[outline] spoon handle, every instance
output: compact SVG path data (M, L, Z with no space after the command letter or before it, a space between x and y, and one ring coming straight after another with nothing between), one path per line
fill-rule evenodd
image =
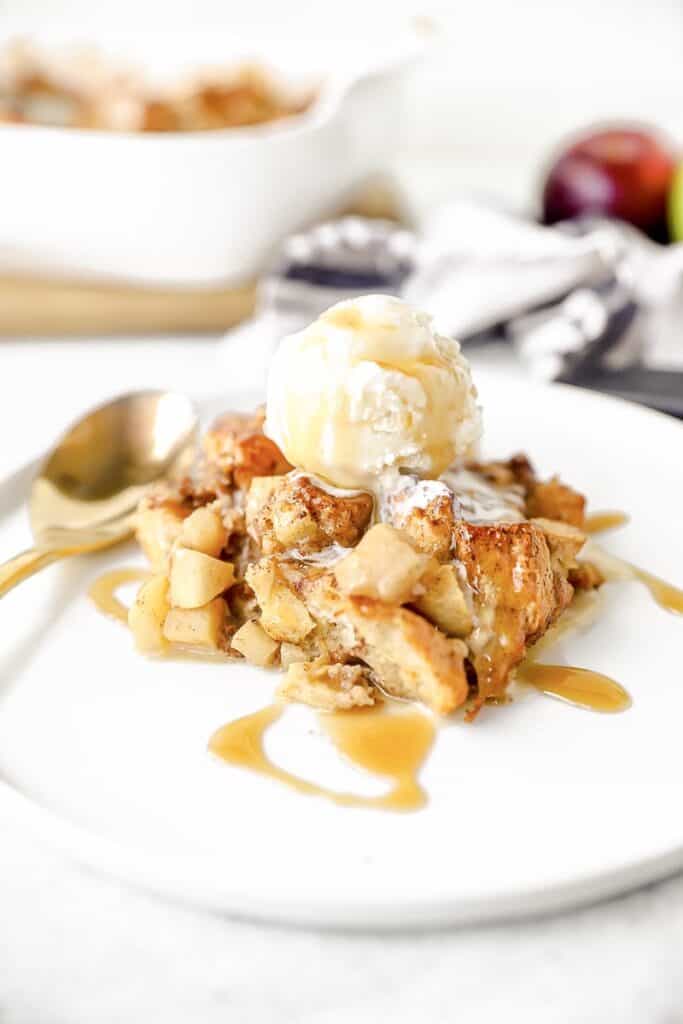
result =
M59 548L51 549L32 548L14 557L0 566L0 598L16 585L46 566L71 552Z

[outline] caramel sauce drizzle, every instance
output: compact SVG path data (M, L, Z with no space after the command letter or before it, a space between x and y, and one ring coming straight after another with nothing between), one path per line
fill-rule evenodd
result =
M683 615L683 590L670 584L658 577L631 564L630 568L635 578L645 585L655 602L668 611L674 614Z
M125 584L133 582L144 582L150 578L151 573L143 569L123 568L106 573L97 579L91 586L88 593L99 611L126 624L128 620L128 608L116 595L117 590Z
M283 710L283 705L273 704L221 727L211 738L208 747L211 753L231 764L246 768L283 783L303 794L325 798L339 805L402 811L416 810L426 804L426 795L419 783L417 774L433 742L435 730L432 718L420 712L388 712L384 708L319 714L319 720L332 739L337 750L358 767L391 780L393 786L386 794L370 797L335 791L304 779L276 765L264 752L263 741L266 730L279 719Z
M602 602L595 590L576 593L571 603L560 618L534 646L532 650L516 671L516 680L532 687L542 694L559 699L585 710L606 713L613 713L627 710L632 704L631 697L623 687L611 678L588 669L571 666L540 663L535 659L543 652L554 647L561 638L592 623L598 616Z
M626 525L629 521L629 517L625 513L618 511L602 511L587 516L583 527L584 533L593 534L614 529Z
M518 678L543 693L579 707L602 713L614 713L627 710L631 705L631 698L627 691L614 680L600 673L585 669L571 666L542 664L531 661L523 664L519 669Z
M683 590L632 564L610 556L615 562L620 563L624 570L633 578L645 585L654 601L667 611L676 614L683 614ZM595 513L587 517L584 526L584 531L589 534L600 532L625 525L629 520L626 514L616 511L608 511Z

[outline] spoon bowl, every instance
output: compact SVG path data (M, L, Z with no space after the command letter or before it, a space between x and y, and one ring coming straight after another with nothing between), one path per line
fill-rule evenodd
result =
M191 457L196 443L197 418L189 398L180 394L161 391L142 391L119 397L93 410L71 427L48 456L32 485L29 504L30 520L36 546L0 567L0 596L44 565L64 556L105 547L125 539L132 532L132 514L145 491L150 485L180 470Z

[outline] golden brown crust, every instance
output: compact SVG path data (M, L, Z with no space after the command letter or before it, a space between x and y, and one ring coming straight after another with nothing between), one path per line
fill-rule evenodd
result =
M542 518L564 522L581 529L585 524L585 497L561 482L558 477L554 477L547 481L534 483L528 491L526 507L528 518Z
M204 436L203 449L207 463L228 481L241 489L245 489L254 477L272 476L287 473L292 468L280 451L277 445L263 434L264 411L260 410L254 415L231 413L218 418Z
M527 646L541 636L569 602L573 592L565 577L553 569L550 549L542 531L529 522L488 525L478 525L463 522L456 524L454 534L455 556L464 568L471 588L478 624L468 640L471 660L476 673L479 695L483 698L499 696L504 692L511 669L523 659Z

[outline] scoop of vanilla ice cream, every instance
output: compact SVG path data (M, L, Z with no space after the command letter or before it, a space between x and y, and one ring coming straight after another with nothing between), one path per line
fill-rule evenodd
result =
M397 298L383 295L368 295L334 305L306 329L282 339L269 370L265 433L277 443L291 464L339 487L377 490L379 479L403 469L427 478L436 477L471 449L481 435L481 419L470 371L457 342L435 332L429 316Z

